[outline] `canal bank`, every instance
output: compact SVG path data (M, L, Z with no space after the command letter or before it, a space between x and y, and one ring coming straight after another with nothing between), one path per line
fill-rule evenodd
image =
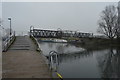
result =
M51 64L50 64L50 60L49 60L50 58L48 58L48 56L46 56L44 50L43 51L40 45L39 42L41 42L41 41L39 41L39 39L35 38L33 36L30 36L31 39L34 43L36 45L36 51L40 53L42 57L44 58L45 62L49 68L50 71L51 71L52 78L59 78L60 79L63 77L60 75L60 73L58 73L58 72L53 70L53 68L51 68L51 66L50 66ZM50 54L49 54L52 50L48 52L46 54L48 54L50 56ZM49 41L45 41L45 42L49 42ZM44 42L44 41L43 41ZM47 49L46 49L47 50Z

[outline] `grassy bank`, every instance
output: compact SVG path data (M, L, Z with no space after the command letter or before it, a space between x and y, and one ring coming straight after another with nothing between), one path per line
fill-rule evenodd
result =
M111 41L110 39L96 38L82 38L78 39L84 41L82 42L78 43L80 42L76 42L70 43L76 46L78 46L91 50L95 49L96 50L97 50L100 49L98 50L103 49L107 49L108 47L117 48L115 47L120 47L120 41L116 39L114 39ZM84 44L83 45L83 43L84 43Z
M109 39L97 38L87 38L82 40L85 41L86 44L98 45L102 45L115 46L120 46L118 40L116 39L111 40Z

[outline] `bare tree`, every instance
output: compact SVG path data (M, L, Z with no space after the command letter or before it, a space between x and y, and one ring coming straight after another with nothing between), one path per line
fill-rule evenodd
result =
M2 24L2 19L0 17L0 27Z
M118 3L118 27L117 34L117 38L120 39L120 0Z
M106 6L104 10L103 9L98 25L99 23L99 27L97 31L98 32L107 36L108 38L113 39L116 35L116 34L118 27L117 28L118 24L118 21L117 23L118 19L118 12L117 8L113 5L108 5L110 6Z

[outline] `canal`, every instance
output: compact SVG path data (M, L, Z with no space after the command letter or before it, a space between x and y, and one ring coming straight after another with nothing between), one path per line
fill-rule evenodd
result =
M57 52L58 52L58 56L59 56L58 60L59 64L57 66L57 72L61 74L63 78L117 78L119 77L120 79L120 48L112 48L96 49L86 49L79 46L74 45L66 43L59 43L43 42L39 42L40 44L41 50L42 48L43 53L46 57L49 56L49 52L53 50Z

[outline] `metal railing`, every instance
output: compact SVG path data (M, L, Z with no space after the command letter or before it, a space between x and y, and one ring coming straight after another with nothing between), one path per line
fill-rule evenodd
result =
M58 63L59 65L58 60L58 55L56 51L50 51L49 54L49 61L50 69L54 71L57 71Z
M8 50L9 46L11 45L15 38L15 33L13 34L5 39L6 40L2 41L2 51L4 51L4 52Z
M54 73L55 71L55 73L58 77L60 80L63 80L62 76L57 72L58 64L59 66L58 57L58 53L55 51L50 51L49 54L49 61L50 71L51 69Z

